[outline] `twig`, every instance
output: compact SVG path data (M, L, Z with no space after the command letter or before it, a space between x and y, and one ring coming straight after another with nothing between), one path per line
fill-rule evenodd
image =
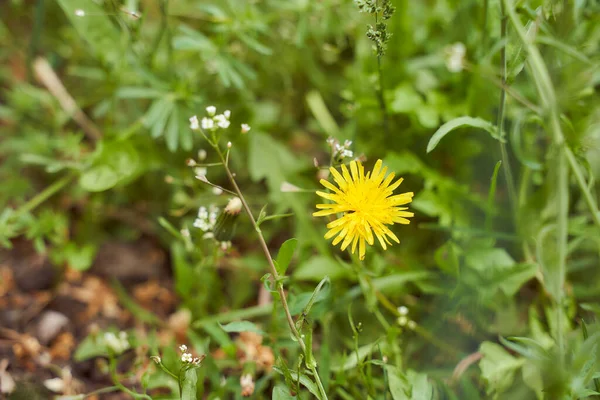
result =
M98 128L83 112L77 105L74 99L68 92L46 59L39 57L33 63L34 72L36 77L58 101L63 109L82 129L87 137L92 140L96 141L102 138L102 134Z

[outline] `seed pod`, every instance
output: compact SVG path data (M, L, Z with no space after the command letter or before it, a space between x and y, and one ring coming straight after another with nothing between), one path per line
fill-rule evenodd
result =
M238 217L242 207L241 200L237 197L233 197L223 211L218 217L213 230L214 236L217 241L222 242L230 241L234 234Z

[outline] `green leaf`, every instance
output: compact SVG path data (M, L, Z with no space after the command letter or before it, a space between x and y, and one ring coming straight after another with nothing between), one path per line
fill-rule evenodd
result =
M276 259L277 263L277 272L281 275L285 275L287 268L288 268L298 243L298 240L295 238L291 238L284 242L280 248Z
M482 354L482 358L479 364L483 379L488 382L487 394L495 393L501 393L508 389L513 383L515 372L523 365L525 360L521 358L516 358L512 356L500 345L490 342L483 342L479 350Z
M196 397L197 390L196 388L198 379L197 377L197 373L195 368L191 368L186 370L185 370L182 387L181 400L197 400L197 395Z
M117 28L113 25L104 9L95 2L91 1L82 2L81 0L57 0L67 17L73 25L80 36L84 38L98 58L102 57L111 63L115 63L123 57L120 47L121 37ZM88 15L83 17L76 15L76 10L83 10Z
M311 258L302 264L294 271L293 276L295 280L321 281L325 276L329 276L331 280L337 280L349 276L349 271L334 259L323 256L316 256Z
M174 107L170 117L168 125L165 134L165 138L168 149L172 152L176 151L178 147L179 137L179 115L178 108Z
M73 242L69 242L62 250L65 258L70 268L75 270L82 271L86 270L90 268L94 260L95 254L96 256L97 247L92 244L86 244L80 247Z
M390 392L394 400L409 400L410 386L403 375L400 372L397 367L391 366L386 367L388 374L388 384Z
M264 335L264 332L253 323L249 321L236 321L223 325L219 324L223 330L230 333L233 332L246 332L244 331L252 332Z
M291 396L290 391L286 386L282 385L278 385L273 388L272 397L273 400L295 400L298 398L295 396Z
M494 138L500 141L504 142L504 139L498 135L497 129L495 125L487 121L480 118L476 118L465 116L459 117L447 122L438 129L431 138L427 146L427 151L428 153L434 150L443 137L453 130L464 126L479 128L488 132Z
M107 165L99 165L88 170L81 175L79 181L80 186L84 189L91 192L99 192L110 189L116 185L119 181L118 176L114 169Z
M118 98L131 99L147 99L163 97L166 93L162 90L154 88L140 87L122 87L117 90L115 94Z
M136 149L129 142L112 142L104 144L100 152L95 158L94 163L91 168L86 171L80 176L79 183L86 190L93 192L97 192L107 190L119 184L132 178L140 172L140 157Z

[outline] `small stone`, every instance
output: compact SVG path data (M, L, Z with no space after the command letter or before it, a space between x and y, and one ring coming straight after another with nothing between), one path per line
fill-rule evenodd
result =
M68 325L69 320L66 316L61 313L52 310L44 313L40 319L37 328L37 336L40 342L45 345L49 344L60 332L64 327Z

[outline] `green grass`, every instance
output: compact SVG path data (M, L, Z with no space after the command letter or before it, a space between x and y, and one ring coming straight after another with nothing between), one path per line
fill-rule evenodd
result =
M163 0L25 2L14 0L0 4L0 181L0 243L9 249L20 237L32 242L62 273L72 268L87 273L107 238L125 242L149 236L168 252L178 315L189 315L183 334L167 343L159 339L173 327L137 303L126 285L114 284L121 305L136 316L137 329L114 320L106 332L127 331L128 350L111 347L104 330L78 340L71 366L89 359L106 360L104 375L113 384L100 388L85 380L80 392L122 391L136 398L169 399L240 398L251 380L255 398L386 399L574 399L599 398L600 361L598 324L600 216L595 178L600 174L600 7L596 1L390 1L229 1ZM378 158L404 181L397 192L414 192L412 223L391 227L402 242L384 251L377 245L368 248L364 262L324 240L327 220L312 217L327 169L355 157L362 159L368 171ZM219 114L232 110L227 129L190 129L189 117L207 118L206 107L215 105ZM200 207L218 206L216 240L194 225ZM351 142L352 157L339 157L327 138ZM206 356L201 362L182 362L178 347L183 340L195 357ZM243 200L233 216L222 211L234 195ZM57 77L39 71L37 56L47 60ZM241 123L252 127L241 134Z

